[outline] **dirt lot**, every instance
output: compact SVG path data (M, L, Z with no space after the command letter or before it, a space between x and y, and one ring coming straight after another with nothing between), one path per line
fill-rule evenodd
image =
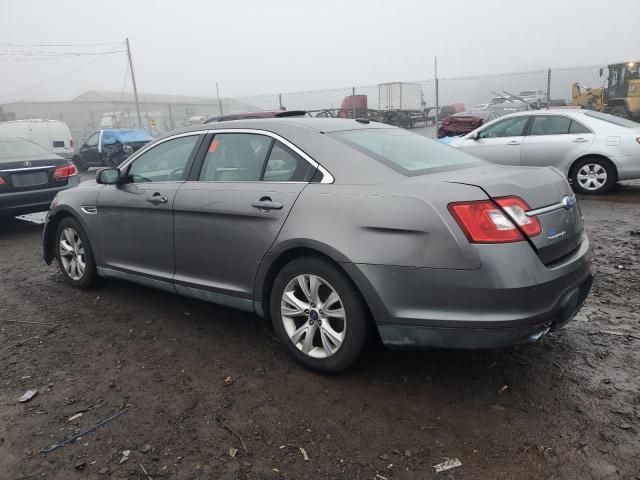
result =
M84 293L65 285L55 266L46 267L40 259L40 226L15 220L0 228L0 479L148 478L209 479L263 478L410 479L577 479L640 478L640 248L640 183L630 183L604 198L580 200L594 248L598 279L583 311L567 328L532 345L487 352L437 351L402 353L371 347L357 367L337 377L313 374L295 366L273 336L269 326L255 316L117 281L104 282L100 288ZM38 451L126 408L126 413L71 444L47 454ZM436 475L433 465L457 457L463 465ZM39 391L27 404L17 401L28 388ZM48 326L13 322L50 322ZM121 463L124 450L130 450L129 459Z

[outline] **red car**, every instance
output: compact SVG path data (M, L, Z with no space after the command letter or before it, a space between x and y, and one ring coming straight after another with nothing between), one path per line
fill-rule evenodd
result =
M494 111L478 110L477 111L456 113L443 119L441 125L438 129L437 136L439 138L450 136L459 136L468 134L485 123L494 120L500 116Z

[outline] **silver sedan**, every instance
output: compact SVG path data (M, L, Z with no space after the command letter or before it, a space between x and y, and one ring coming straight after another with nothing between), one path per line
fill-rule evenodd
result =
M544 110L515 113L486 124L463 137L453 140L450 144L476 156L497 164L532 166L552 166L564 173L572 183L574 190L580 193L597 194L604 193L611 189L617 181L640 178L640 123L598 112L587 110Z

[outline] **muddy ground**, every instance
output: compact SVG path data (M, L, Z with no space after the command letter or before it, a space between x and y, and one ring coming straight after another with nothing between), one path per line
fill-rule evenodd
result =
M276 341L268 325L252 315L118 281L105 281L96 291L80 292L66 285L54 266L43 265L40 252L41 225L14 220L0 227L0 479L150 478L207 479L291 479L306 478L367 479L640 479L640 183L629 183L605 197L580 199L594 248L597 277L592 293L580 315L568 327L532 345L486 352L438 351L402 353L371 347L356 367L341 375L327 376L310 373L295 365ZM39 451L126 408L124 414L73 443L47 454ZM433 465L450 458L458 458L463 465L436 475ZM17 401L27 389L38 389L37 395L25 404ZM128 459L121 463L124 450L131 450Z

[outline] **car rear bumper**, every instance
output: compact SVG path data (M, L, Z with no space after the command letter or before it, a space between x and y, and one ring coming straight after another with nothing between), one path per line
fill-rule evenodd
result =
M457 270L414 268L357 264L347 269L360 288L373 314L383 343L392 348L495 348L534 340L548 331L561 328L576 315L590 291L592 279L589 243L586 234L578 249L560 264L551 268L544 266L527 242L499 245L476 245L482 266L475 270Z
M61 187L24 191L6 193L0 194L0 214L12 216L48 210L52 200L58 192L77 186L79 182L78 176L68 177L67 183Z

